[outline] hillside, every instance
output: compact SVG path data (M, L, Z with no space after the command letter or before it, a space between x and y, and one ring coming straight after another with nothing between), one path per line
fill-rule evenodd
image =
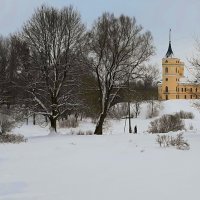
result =
M14 132L24 134L28 139L28 143L16 144L0 144L0 200L67 200L120 200L124 199L129 200L135 199L142 200L163 200L178 199L183 200L194 199L198 199L199 195L200 163L199 159L200 149L200 112L193 106L193 102L185 100L171 100L162 103L159 116L166 114L171 114L181 110L193 112L195 117L191 120L185 120L186 127L192 123L194 130L184 131L184 136L190 144L190 150L186 151L178 150L172 147L166 148L160 148L155 140L156 135L147 133L146 131L152 119L146 119L147 104L143 104L140 116L136 119L132 119L132 125L137 124L139 133L137 134L129 134L124 130L125 120L108 120L105 129L105 135L101 136L87 135L89 136L73 135L70 134L71 130L61 129L58 132L63 133L57 136L48 136L48 127L42 128L38 126L26 125L15 129ZM81 122L79 127L72 131L85 130L94 130L94 125L88 119Z

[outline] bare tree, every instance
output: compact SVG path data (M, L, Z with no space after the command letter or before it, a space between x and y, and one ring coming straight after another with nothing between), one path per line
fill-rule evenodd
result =
M74 91L77 86L77 67L80 62L79 58L80 58L85 28L81 21L80 14L70 6L59 10L52 7L42 6L41 8L37 9L30 20L24 25L23 30L20 36L22 41L26 43L29 50L29 60L24 68L18 73L22 80L20 87L27 92L28 101L32 101L33 108L37 113L48 117L51 124L51 132L57 132L56 121L67 112L77 106L76 95Z
M139 115L141 110L141 106L142 100L143 99L138 98L134 99L133 104L133 111L135 115L135 117L136 119Z
M160 73L159 69L157 65L147 65L145 71L143 79L142 79L144 83L144 88L147 89L151 87L152 87L156 86L157 89L157 83L159 79Z
M154 52L154 49L152 45L152 37L150 32L144 32L141 26L137 25L135 18L132 18L122 15L120 17L116 17L112 14L104 13L96 22L89 33L89 47L90 51L89 56L91 60L91 66L94 73L98 81L100 112L99 118L95 130L95 134L101 135L104 121L110 108L112 103L116 97L119 91L125 84L129 78L135 78L139 76L143 71L142 64L144 64Z
M200 82L200 40L196 39L196 55L193 56L189 61L193 67L192 71L191 72L193 76L195 76L197 82Z
M8 38L0 37L0 105L5 104L7 104L8 100L8 88L6 86L8 83L8 75L7 75L9 63L10 51L10 42Z

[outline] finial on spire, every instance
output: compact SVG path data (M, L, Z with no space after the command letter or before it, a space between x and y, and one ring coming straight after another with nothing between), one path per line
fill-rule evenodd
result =
M166 54L166 58L170 58L168 57L172 58L173 54L173 52L171 46L171 28L169 31L169 45L168 50Z

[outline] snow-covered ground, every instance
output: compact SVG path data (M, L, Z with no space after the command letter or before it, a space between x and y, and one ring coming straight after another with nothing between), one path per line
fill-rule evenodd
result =
M151 119L146 119L146 112L147 104L143 105L141 113L138 119L132 119L132 126L137 125L139 134L127 134L127 126L124 134L125 120L110 120L106 123L105 134L101 136L90 135L86 136L76 135L70 135L72 130L60 129L60 135L56 136L48 136L49 130L38 126L25 125L20 128L16 128L13 132L24 134L28 139L28 143L14 144L0 144L0 200L109 200L131 200L135 199L140 200L189 200L187 199L198 200L200 196L199 184L200 180L200 112L193 106L193 102L185 100L163 101L159 115L173 113L181 110L193 112L196 118L190 120L185 120L186 128L193 124L194 130L185 131L184 136L190 144L190 150L186 151L178 150L174 148L160 148L155 141L156 135L146 133ZM80 126L72 131L85 130L94 130L94 125L88 119L80 123Z

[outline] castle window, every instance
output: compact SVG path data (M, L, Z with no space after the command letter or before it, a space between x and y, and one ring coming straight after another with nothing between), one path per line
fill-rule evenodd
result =
M178 91L179 93L179 89L178 87Z
M192 100L192 96L191 94L191 98Z
M177 72L177 67L176 69L176 74Z
M166 100L168 100L168 95L166 95Z
M168 78L166 78L166 81L168 81Z
M167 93L168 91L168 87L166 85L165 90Z
M165 73L168 73L168 68L166 66L165 71Z
M185 91L186 93L186 89L185 87Z
M192 88L190 88L190 92L192 92Z
M181 89L182 91L183 93L183 88Z
M165 62L166 63L168 63L167 59Z
M197 93L197 89L196 87L196 91Z
M186 100L186 96L185 94L185 98Z

